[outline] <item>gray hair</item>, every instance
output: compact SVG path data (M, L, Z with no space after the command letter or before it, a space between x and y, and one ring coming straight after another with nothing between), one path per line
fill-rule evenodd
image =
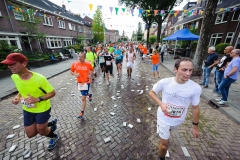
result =
M210 46L212 47L207 48L213 51L215 51L216 50L214 46Z
M234 49L235 53L239 55L240 55L240 49Z

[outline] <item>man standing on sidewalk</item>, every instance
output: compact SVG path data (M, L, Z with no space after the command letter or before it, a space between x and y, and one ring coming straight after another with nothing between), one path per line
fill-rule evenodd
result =
M86 105L86 98L88 95L90 103L92 100L92 94L89 94L89 90L91 81L91 74L93 70L93 68L91 64L87 62L85 62L85 54L81 52L79 54L79 61L73 63L70 70L70 73L76 77L77 79L78 86L78 90L81 92L82 96L82 108L80 113L79 114L78 119L83 119L84 112Z
M52 86L44 76L38 73L30 71L27 68L28 61L26 57L22 54L18 53L10 53L4 61L0 62L2 64L7 64L12 73L13 73L11 77L15 84L18 91L18 95L11 102L16 105L21 102L23 110L24 122L25 131L28 137L31 138L39 134L50 138L48 149L50 151L55 148L56 145L59 138L58 134L55 134L57 119L55 119L50 122L47 122L51 116L50 114L51 110L50 98L55 97L55 91Z
M240 67L240 59L239 57L240 53L240 49L235 49L231 51L230 56L231 57L233 58L231 62L229 63L224 71L224 77L221 82L218 88L221 94L222 94L222 98L220 99L216 99L217 103L222 105L227 103L228 101L228 97L229 89L232 83L236 81L237 80Z
M161 62L162 64L164 60L164 56L163 58L165 52L167 48L166 44L164 42L163 45L161 47L161 52L160 50L161 54Z
M220 96L221 94L218 89L218 87L222 80L224 75L224 71L226 67L232 59L230 56L231 51L233 50L233 46L227 46L224 50L225 55L221 58L220 62L217 64L216 69L214 73L214 75L215 87L214 92L216 92L218 93L214 96Z
M212 70L215 65L217 65L218 61L216 60L218 60L218 56L215 52L215 47L209 47L208 50L209 55L208 55L207 59L203 61L204 65L202 79L202 83L201 81L200 85L204 85L203 89L204 88L208 88L208 86L210 79L210 75Z
M177 75L174 77L162 79L155 84L152 89L149 93L150 97L156 102L158 106L157 117L157 132L160 137L159 152L160 160L165 160L165 155L166 155L169 143L170 129L179 125L184 122L190 103L192 104L192 109L193 123L192 121L193 126L192 133L195 138L199 138L199 130L198 125L200 113L199 102L200 104L200 97L202 90L198 84L193 81L189 79L192 73L193 67L194 66L190 58L183 58L175 61L174 71ZM162 100L158 99L158 94L161 90L162 94Z

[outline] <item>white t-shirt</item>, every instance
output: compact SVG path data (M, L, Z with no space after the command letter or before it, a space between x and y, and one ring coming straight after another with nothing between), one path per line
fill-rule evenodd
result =
M129 50L127 54L128 56L127 62L128 61L129 62L133 62L134 54L134 52L132 52L131 54Z
M175 81L174 77L170 77L172 78L166 78L159 81L154 85L152 90L157 94L158 94L158 92L162 91L162 102L168 105L169 106L168 111L171 114L165 115L162 111L160 106L159 106L157 114L157 119L158 123L162 122L168 125L172 126L176 126L184 122L190 102L194 107L200 103L200 97L202 90L200 86L192 80L188 80L185 84L180 84Z

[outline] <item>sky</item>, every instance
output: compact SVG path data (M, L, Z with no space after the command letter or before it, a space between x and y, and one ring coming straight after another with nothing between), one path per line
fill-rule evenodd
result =
M127 11L123 12L121 8L125 8L125 6L119 6L118 1L119 0L66 0L48 0L60 6L64 3L66 7L66 9L71 11L71 12L76 14L80 14L83 19L86 15L92 18L98 5L103 7L102 8L103 18L105 25L107 29L119 30L120 35L122 35L123 30L125 31L125 35L129 37L131 37L133 31L137 31L138 27L138 22L142 22L142 28L144 27L144 23L141 18L141 17L136 16L138 15L138 10L134 10L134 16L131 15L131 11L130 10L130 14L126 15ZM183 0L183 1L179 6L174 8L176 10L181 10L182 8L189 0ZM116 13L115 8L119 8L118 11L118 15L116 15ZM90 10L89 4L92 4L92 10ZM113 7L112 12L112 14L109 7ZM195 1L197 0L193 0L191 1Z

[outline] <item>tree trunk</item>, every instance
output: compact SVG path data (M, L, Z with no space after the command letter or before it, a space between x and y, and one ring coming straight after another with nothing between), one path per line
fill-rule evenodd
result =
M162 23L163 21L161 15L158 19L158 23L157 21L158 25L158 29L157 36L157 41L159 44L161 36Z
M149 35L150 27L148 25L147 30L147 41L146 44L148 48L149 40Z
M204 11L203 19L200 32L200 35L197 46L193 61L194 65L194 70L193 75L201 75L202 69L201 70L204 57L205 54L207 54L207 48L209 44L210 36L212 27L214 23L215 17L214 19L215 11L217 6L218 0L208 0Z

